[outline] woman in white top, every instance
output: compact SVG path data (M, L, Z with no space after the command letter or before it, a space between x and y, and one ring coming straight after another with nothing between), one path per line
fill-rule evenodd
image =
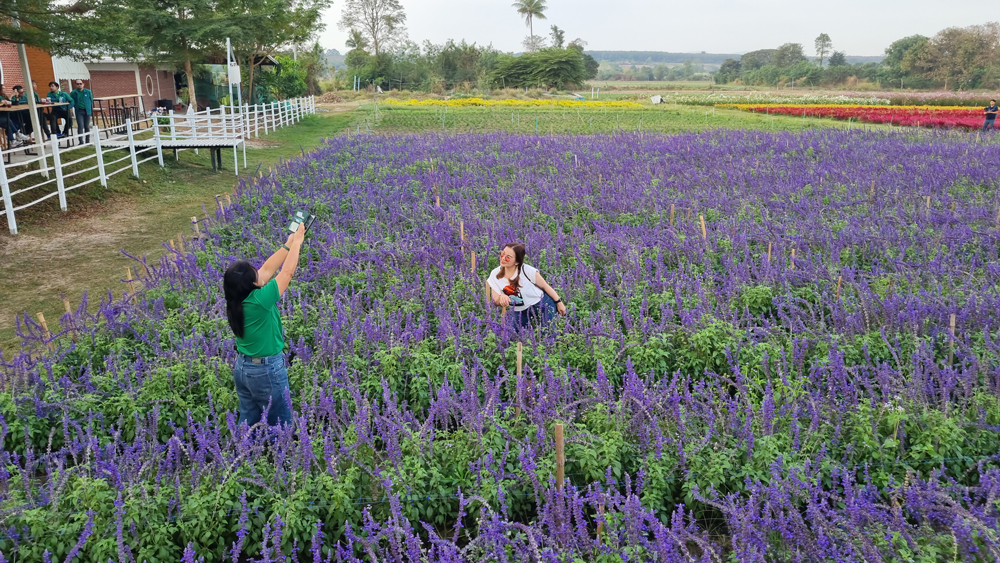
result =
M512 306L516 314L515 321L521 328L530 325L531 319L537 319L544 323L552 319L555 309L562 315L566 315L566 307L556 292L545 280L537 269L529 265L524 264L525 248L520 242L505 245L500 255L500 266L492 271L488 279L494 304L504 307Z

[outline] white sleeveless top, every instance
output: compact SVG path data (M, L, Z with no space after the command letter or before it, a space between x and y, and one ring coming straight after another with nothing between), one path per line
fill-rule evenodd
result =
M524 301L524 305L512 308L516 311L522 311L540 302L543 296L543 292L535 283L538 270L530 265L522 264L521 273L519 280L519 288L514 288L514 295L521 297ZM488 282L492 290L498 294L505 294L504 288L511 284L509 279L501 277L499 280L496 276L501 271L501 267L497 267L490 274L488 278Z

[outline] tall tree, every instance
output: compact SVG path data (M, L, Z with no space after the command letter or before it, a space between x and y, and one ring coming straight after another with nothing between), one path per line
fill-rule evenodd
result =
M120 0L78 0L72 3L58 0L0 0L0 42L5 43L23 44L48 51L55 55L72 56L78 58L96 58L107 55L133 57L136 53L136 40L132 33L134 28L125 24L126 6Z
M562 49L564 47L565 37L565 32L556 25L552 25L550 28L550 35L552 42L552 46L556 48Z
M519 0L512 5L525 20L525 24L529 26L529 33L533 38L533 18L546 19L544 12L547 9L546 0Z
M389 50L406 40L406 31L405 27L406 17L405 11L398 0L347 0L338 26L343 30L358 30L369 40L373 50L373 54L377 57L381 52Z
M198 107L194 79L194 68L211 55L224 53L224 39L233 31L217 0L130 0L130 19L143 36L142 45L145 61L181 64L187 77L189 100L192 108L197 111Z
M786 68L806 59L804 54L802 45L797 43L787 43L782 45L775 51L774 56L773 64L780 68Z
M1000 66L997 62L1000 51L1000 24L988 23L961 28L953 27L941 31L933 37L919 55L917 62L925 77L962 88L973 88L996 84L1000 74Z
M827 54L832 51L832 42L830 36L825 33L821 33L815 40L814 44L817 55L819 59L819 66L822 67Z
M290 46L306 43L326 27L321 22L321 13L332 4L331 0L219 0L225 3L219 6L229 20L230 36L235 54L243 67L248 73L248 91L253 97L255 78L255 69L269 57Z
M898 79L911 74L917 70L917 62L929 43L929 38L921 35L913 35L894 41L885 51L886 57L882 62L889 70L893 77Z
M828 63L828 67L846 66L847 64L846 57L844 53L840 51L834 51L830 57Z

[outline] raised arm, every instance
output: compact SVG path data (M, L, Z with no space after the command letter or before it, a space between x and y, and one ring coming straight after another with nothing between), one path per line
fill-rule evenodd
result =
M304 240L305 228L304 224L300 223L298 229L289 239L290 244L288 245L290 249L286 254L280 271L276 277L279 292L282 296L288 287L297 267L301 246Z
M257 282L258 286L263 287L270 280L285 261L292 246L292 242L297 233L291 233L284 246L288 248L281 248L272 254L258 270L258 278Z

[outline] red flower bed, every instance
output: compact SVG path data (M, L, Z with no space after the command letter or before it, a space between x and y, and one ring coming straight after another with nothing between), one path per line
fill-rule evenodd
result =
M929 127L957 127L975 129L982 127L984 120L983 108L957 107L910 106L891 106L797 105L738 105L739 109L758 112L785 115L823 117L846 120L852 119L869 123Z

